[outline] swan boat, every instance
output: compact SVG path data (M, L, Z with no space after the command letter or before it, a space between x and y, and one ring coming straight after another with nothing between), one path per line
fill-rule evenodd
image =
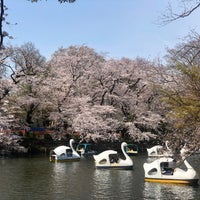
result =
M92 144L86 143L81 143L77 145L76 150L81 156L88 156L96 154L96 151L92 149Z
M129 157L125 151L125 147L127 146L127 143L123 142L121 145L121 149L125 158L126 159L123 159L119 158L118 152L113 150L107 150L97 155L93 155L93 157L95 161L96 168L105 168L122 169L133 169L133 162L131 158Z
M172 158L168 157L161 157L163 158L159 158L150 163L144 163L143 166L145 173L145 181L152 182L171 183L190 184L188 185L197 184L199 178L196 172L186 159L183 161L186 168L186 170L180 169L182 168L177 167L177 164Z
M171 150L168 146L168 141L165 142L165 147L164 147L161 145L156 145L150 148L147 148L147 152L149 157L172 157L173 155Z
M80 155L74 150L73 146L74 140L72 139L71 138L69 142L70 148L69 146L65 146L63 145L56 148L50 152L50 162L56 162L73 161L79 161L80 159Z

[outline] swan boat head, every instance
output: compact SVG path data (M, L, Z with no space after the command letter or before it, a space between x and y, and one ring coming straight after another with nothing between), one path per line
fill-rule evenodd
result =
M72 151L72 157L75 159L80 159L80 156L74 148L73 145L74 141L75 143L74 139L70 139L69 144L70 142L70 147Z

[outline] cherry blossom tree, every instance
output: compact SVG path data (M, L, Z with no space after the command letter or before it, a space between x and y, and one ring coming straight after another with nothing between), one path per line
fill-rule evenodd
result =
M6 128L8 128L10 124L10 122L13 122L13 118L11 113L8 113L8 110L6 109L7 105L5 99L9 92L9 86L11 85L10 81L9 81L5 79L0 78L0 131L1 133L1 129Z
M12 71L11 75L13 82L12 92L7 99L9 102L9 108L15 110L15 116L21 119L21 123L29 125L33 123L33 119L39 117L39 113L36 113L40 107L40 112L42 112L42 102L40 96L42 92L40 86L42 83L42 78L46 69L45 66L45 59L34 46L32 43L27 43L19 47L14 47L13 52L10 59L13 64L11 64L12 67Z
M62 48L55 52L52 58L48 64L50 69L48 77L44 85L45 87L43 90L46 95L52 103L52 109L55 111L51 113L50 119L54 121L56 126L60 126L60 124L68 126L72 125L73 118L80 112L80 102L82 102L82 106L84 107L85 102L88 102L84 99L88 99L88 86L87 82L90 80L91 72L94 71L95 66L104 61L103 57L94 52L94 50L84 46L79 47L77 46L67 48L66 50Z
M162 112L158 107L157 95L153 88L152 80L154 78L151 73L155 64L140 58L134 60L123 58L120 60L111 59L107 61L104 56L97 53L93 49L86 46L72 46L66 49L62 48L58 49L52 56L49 62L45 61L44 57L40 55L39 51L30 42L20 47L11 48L12 54L10 58L13 64L10 66L11 76L13 82L11 94L6 99L8 102L7 108L19 121L19 123L31 126L44 125L51 121L50 126L56 130L55 138L62 137L65 133L70 131L70 134L78 134L82 140L91 140L95 141L104 140L116 140L121 137L125 139L131 138L136 141L144 141L154 139L162 134L162 128L165 123L165 119Z
M154 138L157 136L151 131L156 129L162 119L160 113L156 112L154 104L154 94L151 87L148 86L148 71L153 66L150 62L140 59L133 61L129 59L115 60L106 60L102 55L98 55L93 49L83 46L79 47L75 46L67 49L59 49L52 57L49 63L50 72L45 84L46 91L45 92L49 102L53 102L52 109L55 111L50 113L50 119L56 122L55 124L63 128L63 124L72 128L72 131L79 132L82 137L86 138L99 139L99 138L110 139L121 130L126 130L127 134L138 141ZM133 132L133 125L138 132Z
M11 54L11 51L8 49L2 48L0 51L0 129L2 129L4 127L9 127L9 122L12 122L11 118L12 114L8 112L5 106L6 106L6 102L5 100L7 96L8 96L10 92L12 87L12 83L9 78L8 73L9 75L9 66L8 59Z
M121 122L123 122L123 129L127 130L127 132L131 138L135 140L135 141L148 140L156 137L156 131L154 132L151 130L158 130L159 125L162 120L165 120L161 116L159 112L155 109L155 95L152 89L150 79L149 73L153 64L143 59L130 60L125 58L120 60L111 60L106 63L106 70L109 70L110 75L106 74L106 77L110 77L110 81L105 82L109 87L107 97L107 101L109 105L113 105L118 111L118 118L120 117ZM104 94L104 99L106 96ZM114 73L114 75L111 74Z

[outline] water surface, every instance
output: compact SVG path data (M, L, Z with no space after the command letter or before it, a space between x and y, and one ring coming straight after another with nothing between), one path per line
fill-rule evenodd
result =
M100 169L96 169L94 163L93 159L83 159L79 162L49 163L48 156L42 155L23 158L0 158L0 179L1 183L0 188L1 200L30 200L34 199L41 200L60 200L64 199L69 200L102 200L100 199L117 200L123 199L130 200L147 200L151 199L162 200L168 199L187 200L187 199L194 200L200 199L200 186L193 186L144 182L144 173L142 165L146 161L147 157L143 155L133 156L134 170L120 170ZM189 161L200 174L200 155L194 155Z

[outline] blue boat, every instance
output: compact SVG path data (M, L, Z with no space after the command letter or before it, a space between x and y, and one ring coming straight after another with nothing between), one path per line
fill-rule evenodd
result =
M125 148L126 153L130 156L135 155L139 154L138 153L138 146L135 144L128 144Z
M81 143L77 145L76 150L81 156L85 156L94 155L96 154L96 152L93 148L92 144L88 143Z

